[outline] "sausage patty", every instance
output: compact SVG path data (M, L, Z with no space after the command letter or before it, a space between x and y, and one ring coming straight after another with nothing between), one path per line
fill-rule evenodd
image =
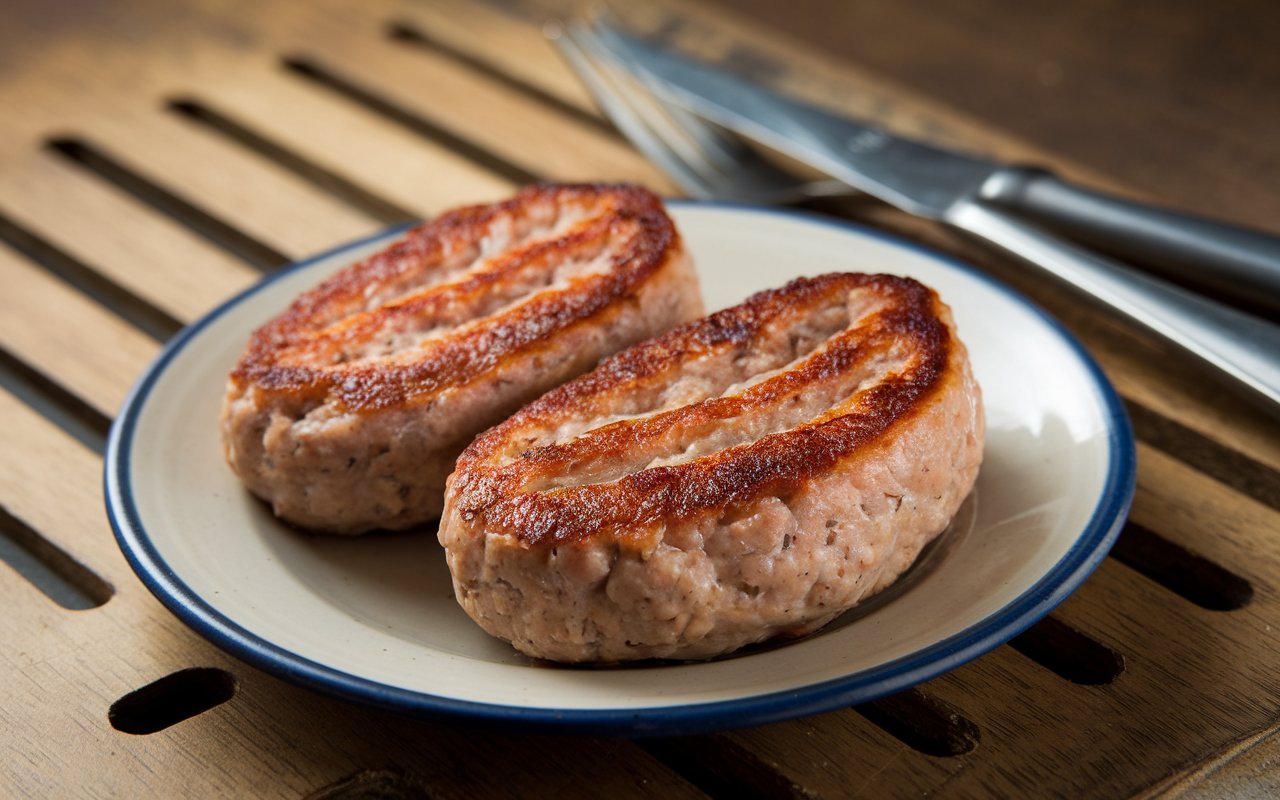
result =
M808 634L896 579L950 520L974 484L981 459L984 427L979 390L948 310L933 291L913 280L885 275L833 274L797 281L628 349L584 376L549 393L477 439L465 450L450 481L440 530L459 603L482 627L528 655L567 662L710 657L774 636Z
M636 186L544 186L528 187L506 202L456 209L415 228L384 250L340 272L296 299L285 312L256 331L229 379L221 423L227 461L251 491L269 502L279 517L302 527L337 533L409 527L440 516L445 481L459 452L478 433L549 389L590 369L600 358L703 313L696 277L679 235L657 196Z

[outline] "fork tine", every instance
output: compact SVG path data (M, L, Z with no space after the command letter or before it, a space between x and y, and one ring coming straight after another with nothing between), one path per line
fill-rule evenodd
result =
M549 23L543 33L555 44L570 67L580 78L603 112L626 137L690 196L700 199L709 199L717 196L714 188L671 147L667 140L656 134L644 116L633 106L634 98L597 63L609 60L609 56L583 25L575 23L567 27L557 23Z
M727 199L768 204L795 202L809 197L848 193L848 187L836 181L807 182L791 174L727 133L663 97L660 81L643 67L622 29L607 22L600 13L590 20L548 24L543 30L588 89L603 112L636 147L691 197L702 199Z
M625 54L612 49L593 25L583 22L573 26L571 34L593 60L599 70L603 66L606 73L615 76L612 85L617 96L627 104L660 143L674 152L689 169L702 177L705 184L716 178L716 170L709 168L708 157L704 145L706 125L693 118L687 123L673 115L673 109L661 101L641 79L642 78L625 59Z
M684 138L691 140L700 158L713 164L721 171L734 169L738 166L749 147L683 108L665 101L661 97L661 87L658 80L637 60L629 45L614 22L615 15L605 8L592 17L590 29L600 45L646 88L653 105L671 120L673 128Z

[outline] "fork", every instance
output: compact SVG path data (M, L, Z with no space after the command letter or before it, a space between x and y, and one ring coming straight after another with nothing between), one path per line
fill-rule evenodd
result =
M739 140L682 109L661 100L648 84L643 71L628 63L623 50L606 43L607 32L597 31L584 22L549 22L544 28L544 35L556 45L564 59L581 80L603 113L640 151L692 198L729 200L762 205L784 205L815 198L846 195L853 190L840 180L806 180L782 169Z

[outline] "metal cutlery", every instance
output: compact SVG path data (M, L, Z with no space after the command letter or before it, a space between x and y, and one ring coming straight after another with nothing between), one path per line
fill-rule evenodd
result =
M1271 237L1202 220L1191 220L1075 188L1042 171L1010 167L917 142L775 95L729 74L671 53L598 20L593 23L576 22L551 35L611 118L662 168L698 195L760 199L762 186L780 196L785 188L802 194L806 184L786 177L765 159L716 144L702 118L759 142L916 215L950 224L1057 275L1227 374L1275 413L1280 409L1280 327L1127 268L1065 242L1010 215L1011 206L1043 220L1047 216L1062 227L1073 218L1092 233L1105 223L1141 248L1153 229L1161 247L1174 247L1179 237L1196 239L1199 257L1216 258L1227 251L1249 251L1252 267L1230 274L1258 281L1252 293L1274 294L1280 304L1280 266L1272 273ZM642 101L635 87L625 88L628 73L639 76L655 95ZM1184 231L1176 236L1165 234L1175 218ZM1274 265L1280 265L1280 248L1277 244Z
M1195 284L1250 301L1268 300L1270 307L1280 312L1280 237L1137 203L1075 186L1042 169L1018 167L896 136L882 129L785 98L718 69L681 57L601 21L593 27L599 41L647 76L650 87L694 113L828 173L913 214L937 219L955 199L968 195L1054 228L1082 241L1103 245L1123 256L1139 258Z

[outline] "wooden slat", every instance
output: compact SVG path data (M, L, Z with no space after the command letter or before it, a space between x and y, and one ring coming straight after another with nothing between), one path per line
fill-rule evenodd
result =
M925 755L898 741L853 711L845 710L782 723L720 734L713 737L716 747L707 751L709 757L727 762L736 750L764 765L780 774L790 796L797 797L845 798L903 796L932 789L953 772L966 766L967 758L938 758Z
M1142 468L1133 519L1169 539L1250 580L1260 592L1275 594L1280 588L1276 586L1274 576L1280 573L1280 538L1275 535L1280 528L1280 513L1195 471L1182 462L1154 448L1140 446L1139 455Z
M48 540L118 587L118 593L146 593L133 580L112 538L103 533L99 458L70 438L6 392L0 392L0 411L12 424L0 461L4 467L0 475L0 502L14 515L38 531ZM6 616L7 624L20 624L24 614ZM45 623L52 619L52 614L44 614ZM8 657L19 657L11 649ZM69 620L83 615L71 614Z
M305 47L297 54L427 120L454 135L474 143L529 172L546 179L566 181L620 180L641 182L667 193L673 189L667 180L625 143L595 130L565 126L556 112L517 90L493 82L471 72L459 69L449 58L424 50L409 52L377 37L356 35L340 40L332 50L324 51Z
M390 4L380 15L393 22L407 22L453 50L465 53L499 71L532 83L541 90L584 111L595 112L595 106L586 89L564 64L554 49L543 37L531 35L531 18L521 19L488 6L463 0L441 0L427 4L410 1ZM483 36L477 36L476 31L483 31Z
M190 321L222 299L250 285L261 274L121 192L45 151L33 151L12 170L0 170L0 206L16 220L94 269L184 321Z
M131 115L126 108L110 120L98 119L93 129L84 134L83 139L102 148L136 173L184 198L199 198L197 205L212 215L295 260L377 231L383 224L254 153L152 107ZM218 169L208 169L208 164L218 164Z
M1280 795L1280 724L1269 729L1247 737L1223 752L1217 753L1189 773L1159 784L1149 796L1193 800L1215 800L1219 798L1266 798Z
M264 63L251 79L200 83L197 91L186 91L179 96L200 99L328 169L360 181L363 186L425 217L464 203L490 201L512 192L513 183L475 164L466 161L384 119L361 110L323 90L287 74L278 63Z
M0 285L7 287L0 294L0 345L34 367L53 372L59 382L107 416L113 415L122 402L128 388L158 351L157 343L77 291L6 250L0 248ZM57 309L58 325L48 324L51 309Z

